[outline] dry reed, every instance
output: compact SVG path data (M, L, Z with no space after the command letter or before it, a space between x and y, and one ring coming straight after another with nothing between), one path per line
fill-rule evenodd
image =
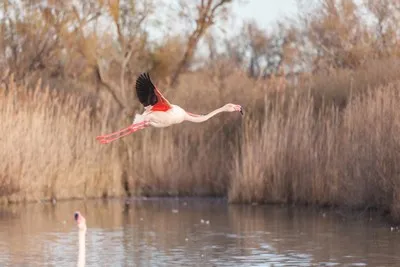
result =
M365 95L355 96L340 114L338 107L324 105L316 115L314 111L313 97L291 97L287 109L287 114L283 114L276 104L263 119L261 124L256 124L252 121L246 121L243 131L244 137L240 145L238 155L233 162L232 178L228 195L231 202L296 203L341 206L356 208L380 208L384 210L390 210L393 216L398 218L399 210L398 198L400 169L396 164L400 159L400 113L396 110L400 103L400 82L377 88Z
M265 91L270 92L277 84L273 82L254 81L236 73L227 76L222 84L207 78L209 73L187 74L175 90L163 89L168 99L192 112L206 113L228 102L243 104L247 113L242 119L239 114L221 114L209 121L200 124L188 123L163 129L146 129L108 145L101 145L94 139L98 134L110 132L125 126L127 121L107 107L97 112L77 94L65 94L39 86L30 90L11 82L1 96L0 107L3 135L0 140L0 196L7 201L14 201L136 195L200 195L227 196L231 202L242 202L298 203L355 207L375 207L390 211L394 218L400 218L400 182L396 163L400 158L400 116L396 109L400 104L398 76L387 74L382 81L366 80L372 69L341 76L336 73L325 80L340 79L326 85L330 88L323 98L332 97L336 82L338 94L344 97L345 106L333 96L332 101L321 101L321 93L315 94L322 85L315 76L311 87L308 82L293 95L294 88L284 85L286 92L269 93L265 100ZM369 86L373 89L351 96L352 89L361 89Z
M117 161L109 161L117 152L113 147L100 147L93 137L100 131L99 127L94 127L91 121L89 107L83 108L78 97L74 96L66 96L48 88L42 89L39 83L32 91L11 82L8 92L3 91L0 100L1 123L3 134L0 140L0 156L2 160L0 164L0 172L2 176L11 179L12 185L7 196L7 201L27 201L47 199L57 199L91 197L100 197L104 195L120 195L122 190L120 180L121 167ZM10 190L17 187L19 190Z

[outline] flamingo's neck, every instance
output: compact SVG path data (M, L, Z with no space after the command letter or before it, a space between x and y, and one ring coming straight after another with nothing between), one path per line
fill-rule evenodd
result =
M85 247L86 229L86 224L85 226L79 229L79 246L78 263L78 267L82 267L85 266Z
M185 120L197 123L199 123L203 122L220 113L226 111L224 107L221 107L211 112L206 115L198 116L194 116L190 114L187 113L186 117L185 115Z

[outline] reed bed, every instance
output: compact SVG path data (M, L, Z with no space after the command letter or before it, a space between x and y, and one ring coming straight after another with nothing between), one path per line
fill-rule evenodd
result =
M356 208L377 208L390 211L393 216L399 218L399 168L397 163L400 159L400 114L397 109L400 104L400 82L376 88L365 95L359 95L351 98L346 108L341 111L333 105L325 105L316 114L314 108L314 97L310 94L306 97L290 97L285 115L276 103L266 103L273 106L258 125L253 121L246 121L243 130L243 138L233 164L230 187L228 194L230 201L234 203L293 203Z
M0 112L3 134L0 139L0 197L7 202L59 199L143 195L150 196L227 196L232 203L294 203L362 208L374 207L389 211L394 218L400 218L400 182L398 162L400 158L400 101L397 68L391 68L392 72L374 79L370 69L349 73L339 71L325 78L315 77L294 88L277 80L267 82L251 80L240 73L232 73L219 82L209 78L210 73L195 73L184 76L176 90L164 87L163 92L168 99L192 112L204 114L229 102L242 104L247 112L243 118L238 114L221 114L209 121L200 124L188 123L163 129L149 128L107 145L101 145L94 139L97 135L114 131L125 126L128 120L95 96L89 101L77 93L69 93L44 87L39 83L34 89L8 82L7 90L1 90ZM329 82L323 86L322 80Z
M45 199L61 199L91 197L100 197L104 195L120 195L122 190L120 179L121 167L115 155L118 154L115 148L98 146L94 137L100 130L91 120L89 107L83 105L78 97L71 95L66 95L48 88L41 88L40 82L37 87L30 90L22 86L18 86L11 82L8 91L3 90L0 99L1 124L3 133L0 142L0 170L2 182L8 185L2 189L2 195L9 201L37 201Z

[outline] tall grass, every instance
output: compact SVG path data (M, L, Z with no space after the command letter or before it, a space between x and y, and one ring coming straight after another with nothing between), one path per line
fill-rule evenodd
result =
M373 207L391 211L394 217L399 218L399 196L400 168L397 163L400 159L400 114L398 110L400 103L400 83L395 83L377 88L365 95L361 95L351 98L346 108L340 113L339 108L332 105L323 106L316 116L314 109L314 97L310 95L306 98L293 96L289 101L286 114L282 113L278 105L274 105L264 117L261 124L257 124L253 121L246 121L243 130L244 137L239 146L239 152L233 163L232 178L228 195L231 202L241 202L296 203L341 206L360 208Z
M400 116L398 110L400 102L397 68L388 67L385 78L371 75L373 68L350 72L341 71L304 81L295 88L284 84L285 91L270 92L283 84L278 81L254 81L234 72L221 83L209 79L209 73L194 73L182 78L176 89L162 88L166 98L191 112L206 113L228 102L243 104L247 114L243 117L238 114L221 114L206 122L199 124L186 122L181 125L162 129L148 128L107 145L96 143L95 136L126 126L127 120L94 96L84 98L80 93L68 94L39 85L32 89L9 82L6 90L1 91L0 106L0 117L3 133L0 139L0 195L5 201L14 201L136 195L162 196L195 195L227 196L231 202L249 203L253 202L296 203L342 206L360 208L375 207L390 211L394 218L400 218L400 172L396 164L400 158Z
M3 90L0 99L0 110L2 135L0 141L0 168L1 178L9 185L3 189L3 196L7 196L7 201L37 200L54 198L59 199L81 197L100 197L104 195L120 195L122 190L120 182L121 165L116 160L110 161L117 153L116 149L111 147L106 148L98 146L93 137L99 132L100 128L94 126L90 116L91 110L75 95L64 95L48 88L41 88L40 84L32 90L11 83L8 91Z
M0 157L4 160L0 161L0 197L6 202L93 197L136 195L225 195L229 178L224 170L224 164L232 159L229 155L225 155L226 147L232 146L225 137L230 134L233 122L225 124L227 113L201 125L186 123L177 127L162 129L147 129L108 145L101 145L94 139L98 134L111 132L126 126L127 120L118 113L114 114L107 107L98 112L93 110L105 104L86 100L77 94L70 94L48 88L43 88L39 83L34 89L16 85L11 79L6 90L1 90L0 107L0 116L2 123L3 135L0 141ZM188 105L189 111L205 113L209 111L210 107L216 108L223 103L216 100L208 102L209 106L202 107L193 103ZM185 94L180 94L180 98L170 94L171 99L185 107Z

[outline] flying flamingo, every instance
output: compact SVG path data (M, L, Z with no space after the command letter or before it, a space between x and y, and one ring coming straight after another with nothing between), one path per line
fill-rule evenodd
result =
M166 127L176 124L182 123L184 121L189 121L197 123L201 123L222 112L230 112L239 111L243 116L243 108L239 105L229 103L213 111L206 115L199 115L188 112L176 105L170 104L168 100L164 97L152 82L148 73L141 73L136 81L136 93L140 102L144 107L145 111L141 114L136 114L133 122L130 126L110 134L98 136L96 138L101 144L106 144L145 128L151 126L159 128Z
M86 224L86 219L81 215L79 211L78 211L74 213L74 218L76 222L79 229L79 246L78 263L78 267L85 266L85 236L87 227Z

